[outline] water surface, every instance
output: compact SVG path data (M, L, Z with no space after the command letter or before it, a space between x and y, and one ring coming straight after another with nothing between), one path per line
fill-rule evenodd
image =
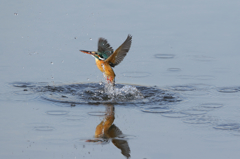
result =
M0 7L0 15L2 24L0 28L0 56L0 105L1 109L0 114L0 158L114 158L185 158L239 158L240 122L239 118L240 76L239 52L240 22L238 17L240 4L238 1L171 1L121 1L117 2L105 1L68 1L64 2L43 0L39 2L25 1L2 1ZM124 40L129 33L133 36L133 41L130 51L122 63L115 68L116 78L116 87L115 94L104 93L103 76L96 66L93 58L80 52L79 49L96 50L99 37L106 38L115 50ZM103 129L102 125L109 125Z

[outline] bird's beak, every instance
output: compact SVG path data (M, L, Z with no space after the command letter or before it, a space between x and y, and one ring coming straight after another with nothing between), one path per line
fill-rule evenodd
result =
M90 51L82 50L78 50L84 53L92 55L92 52Z

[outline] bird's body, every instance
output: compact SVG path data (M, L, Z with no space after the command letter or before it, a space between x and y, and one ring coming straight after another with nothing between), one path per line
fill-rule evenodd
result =
M132 40L132 36L130 35L128 35L127 39L124 41L122 45L118 47L119 48L114 51L114 53L112 47L108 44L107 40L103 38L100 38L98 42L98 51L92 51L80 50L80 51L91 55L95 58L96 64L100 71L104 73L104 75L108 81L114 84L115 80L115 76L116 76L112 68L113 67L117 65L123 60L130 48Z
M104 73L104 74L108 81L111 81L109 82L114 83L115 76L116 76L112 68L109 64L109 63L102 60L98 60L96 57L95 62L96 60L96 64L99 70Z

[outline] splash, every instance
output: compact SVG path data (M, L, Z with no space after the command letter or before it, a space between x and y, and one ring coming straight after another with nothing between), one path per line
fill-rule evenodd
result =
M132 100L143 99L144 97L141 93L136 87L128 85L123 85L123 87L119 88L119 85L115 85L115 81L114 83L112 83L109 81L107 76L103 73L103 74L105 81L106 82L100 82L99 84L104 86L104 93L108 95L109 98L113 101L128 101Z
M117 105L139 106L145 109L145 107L150 108L148 107L154 106L154 108L158 107L162 108L163 105L175 104L182 100L179 94L158 88L159 87L150 87L134 85L117 84L113 85L108 83L82 83L72 84L50 85L47 83L38 83L20 82L16 82L11 84L16 87L24 89L20 92L27 92L30 94L39 95L42 99L54 102L66 103L70 103L71 105L76 106L76 104L100 104L111 103Z
M142 94L136 87L128 85L124 85L123 87L119 88L110 83L105 83L104 88L105 93L110 97L110 99L117 101L128 101L133 100L142 99L145 97Z

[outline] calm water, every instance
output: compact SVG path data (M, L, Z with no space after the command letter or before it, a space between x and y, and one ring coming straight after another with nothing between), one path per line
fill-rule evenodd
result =
M0 31L0 108L0 158L74 158L136 158L166 158L170 159L207 158L239 158L240 138L240 62L240 30L239 10L240 2L236 0L231 2L210 0L200 1L120 1L116 2L108 1L48 1L44 0L40 2L26 1L2 1L0 7L0 16L1 20ZM105 91L101 72L97 69L94 59L88 55L81 53L78 49L96 50L98 38L104 36L115 50L125 40L128 34L133 35L133 42L130 51L122 63L114 69L116 74L116 84L115 94L109 94Z

